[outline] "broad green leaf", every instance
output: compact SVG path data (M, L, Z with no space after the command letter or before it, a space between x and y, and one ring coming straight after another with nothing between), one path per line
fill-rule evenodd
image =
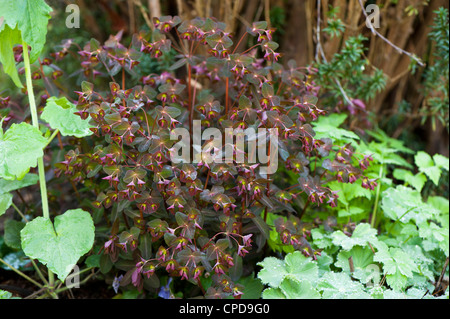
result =
M336 231L332 234L333 244L340 246L345 250L349 250L356 246L366 246L368 242L373 243L378 241L376 237L377 231L376 229L371 228L369 224L365 223L361 223L357 225L351 237L349 237L340 230Z
M50 97L47 101L46 105L42 113L41 118L47 122L54 129L59 129L59 130L63 136L74 136L79 138L90 135L94 133L89 129L93 126L89 124L89 119L82 120L79 116L74 114L77 110L75 105L68 101L66 97L57 98L55 97Z
M449 200L446 198L439 196L429 196L428 199L427 203L431 205L435 208L439 210L441 213L442 214L449 214Z
M23 179L31 167L35 167L37 164L37 159L43 156L43 149L46 145L47 141L42 135L40 131L32 125L25 123L16 124L14 123L4 134L0 139L0 176L6 180Z
M80 257L90 251L94 241L94 225L91 217L89 213L79 208L74 210L70 210L56 217L53 225L49 218L38 217L31 221L22 229L21 234L22 248L25 254L31 258L37 259L44 264L57 275L60 280L64 281Z
M324 234L322 229L316 228L311 229L311 233L313 240L313 244L318 247L317 248L321 249L325 249L331 247L333 244L330 235L326 234Z
M368 247L355 246L349 251L343 251L339 252L335 266L341 268L345 273L350 274L350 256L353 263L354 271L352 274L353 277L362 281L360 282L366 283L370 275L372 275L372 268L368 266L373 264L373 257L374 255L371 249Z
M255 278L253 274L249 275L249 276L242 278L237 281L237 283L242 285L244 287L243 294L241 298L242 299L258 299L261 297L261 293L263 289L263 285L262 285L261 281L256 278Z
M262 282L263 284L267 284L272 287L279 287L280 284L287 272L285 268L284 261L273 257L266 257L263 261L258 263L259 266L264 267L259 272L257 276Z
M305 280L301 281L289 275L285 278L283 280L280 286L280 289L286 297L288 299L320 299L320 295L318 291L314 289L309 281Z
M332 191L339 191L338 196L339 194L338 201L347 206L353 198L364 197L370 200L374 193L370 190L363 188L360 181L353 183L342 183L335 181L328 183L328 185Z
M11 206L12 202L12 198L13 198L12 194L8 193L4 193L6 194L0 194L0 216L4 214L9 207Z
M5 222L4 227L4 240L6 245L14 249L21 249L20 231L22 230L25 225L25 223L11 219L10 219Z
M351 206L347 209L343 209L338 211L338 217L345 217L356 216L361 214L365 212L365 210L360 207L356 206Z
M263 267L258 274L258 277L263 283L275 288L278 287L286 276L301 281L305 280L313 282L317 280L319 270L316 261L314 261L310 258L303 256L301 252L295 250L295 252L287 254L284 261L273 257L266 257L263 261L258 263L258 265Z
M380 129L376 129L378 130L370 130L366 131L366 133L381 142L381 143L384 147L388 145L398 152L412 154L415 152L414 151L404 146L402 141L389 137L385 132Z
M17 87L22 88L23 86L19 77L18 72L16 66L16 62L14 58L13 48L15 44L21 43L21 36L20 32L17 28L11 29L7 24L0 32L0 62L3 66L4 72L10 76L14 83Z
M286 299L286 297L281 290L282 289L276 288L268 288L263 291L262 296L263 299Z
M380 241L377 246L378 251L375 253L374 260L383 264L383 271L386 276L386 280L390 287L395 290L399 290L404 288L407 282L407 278L413 278L413 272L418 272L417 266L410 256L401 249L393 247L389 248L387 245Z
M444 252L447 257L449 254L449 231L448 227L444 228L432 222L425 221L418 225L419 229L419 236L422 238L435 241Z
M333 258L330 256L324 251L322 251L320 256L317 256L317 263L319 270L319 277L323 275L325 273L330 271L331 270L330 265L334 264L333 263Z
M50 18L51 7L46 4L44 0L3 0L1 6L1 14L4 18L4 23L12 29L18 28L21 32L22 39L32 48L30 54L30 62L32 63L37 59L43 48L46 40L47 28L48 21Z
M415 275L420 275L424 280L428 280L430 282L435 282L434 271L434 260L426 256L422 247L418 245L402 245L403 251L413 260L416 265L418 269L418 273L413 273L413 277L412 280L414 281ZM417 285L419 283L416 281ZM448 235L448 230L447 233ZM447 241L448 243L448 238Z
M318 284L317 289L322 292L322 299L367 299L371 297L368 294L364 292L362 284L358 282L352 281L350 277L347 274L343 273L328 272L320 279Z
M34 185L38 182L38 176L39 175L30 173L25 175L25 177L21 180L12 180L14 181L7 180L0 178L0 194L6 193L9 192L29 186Z
M396 272L392 274L386 275L386 281L389 286L393 289L399 291L406 287L407 281L407 276L406 276L400 273L402 272L396 271Z
M85 263L87 267L98 268L100 268L100 263L101 255L95 254L96 255L91 255L86 258Z
M432 180L435 185L438 185L440 176L441 175L441 171L440 167L436 166L433 160L430 155L425 152L421 151L420 151L414 156L416 166L418 167L420 171L424 173ZM438 159L439 161L439 156Z
M430 218L433 218L438 212L435 208L430 205L423 202L421 195L419 192L403 185L400 185L395 188L389 188L382 193L381 207L384 211L384 215L393 220L398 220L403 223L407 223L412 219L418 224Z
M399 169L395 169L393 172L393 176L397 179L402 180L413 186L416 190L420 192L425 184L427 180L426 176L424 174L420 173L413 175L410 170Z
M286 255L285 260L285 267L290 276L298 280L302 281L306 280L312 282L316 281L318 277L318 268L317 263L309 258L305 257L299 250L294 252Z
M348 141L359 140L359 136L351 131L340 128L339 127L346 119L347 115L343 114L331 114L329 115L320 117L316 122L312 123L315 132L318 139L327 137L336 140Z
M437 166L448 171L449 171L449 158L446 157L440 154L435 154L433 157L433 159L436 165Z

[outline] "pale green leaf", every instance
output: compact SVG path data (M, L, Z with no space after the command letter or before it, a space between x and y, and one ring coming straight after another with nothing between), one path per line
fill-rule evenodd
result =
M54 129L58 129L63 136L74 136L79 138L90 135L94 133L89 129L93 126L89 124L89 119L82 120L79 116L74 114L77 110L75 105L68 101L66 97L57 98L55 97L50 97L47 101L46 105L42 113L41 118L47 122Z
M448 214L450 209L449 202L449 200L448 199L441 196L429 196L428 199L427 203L431 205L435 208L439 210L441 213L442 214Z
M402 180L414 187L416 190L420 192L425 184L427 180L426 176L424 174L420 173L413 175L410 170L399 169L395 169L393 172L393 176L397 179Z
M402 249L393 247L389 248L387 245L380 241L377 246L378 251L375 253L374 260L383 264L383 271L386 275L386 279L389 286L395 290L399 290L404 288L407 282L407 278L413 278L413 272L418 272L418 268L413 259L406 253Z
M262 296L263 299L286 299L286 297L281 290L282 289L276 288L268 288L263 291Z
M305 280L301 281L289 275L285 278L283 280L280 286L280 289L286 297L288 299L320 299L320 295L318 291L312 287L311 283Z
M421 151L420 151L414 156L416 166L418 167L420 171L424 173L432 180L435 185L438 185L440 176L441 174L441 168L435 165L434 161L433 160L430 155L425 152ZM439 157L437 157L440 162L443 160ZM447 164L448 166L448 161Z
M348 275L344 273L340 273L328 272L320 279L317 287L322 293L322 298L327 299L367 299L371 297L368 294L364 292L362 283L357 282L352 280Z
M11 206L12 202L12 198L13 198L12 194L8 193L4 193L6 194L0 194L0 216L4 214L9 207Z
M43 149L46 145L47 141L42 135L40 131L32 125L25 123L16 124L14 123L4 134L0 139L0 177L9 180L18 179L20 180L25 177L31 167L37 166L37 159L43 156Z
M6 193L9 192L29 186L34 185L37 183L38 179L38 175L30 173L25 175L25 177L21 180L7 180L0 178L0 194Z
M273 257L266 257L263 261L258 263L259 266L263 267L259 272L257 276L262 282L262 283L267 284L272 287L278 287L281 283L282 280L287 273L285 268L284 261Z
M390 218L393 220L398 220L403 223L408 223L411 219L418 223L420 223L430 218L432 218L439 212L435 208L428 204L423 202L419 192L403 185L400 185L395 188L389 188L382 193L381 207L386 217Z
M263 261L258 263L259 266L264 267L258 272L258 277L263 283L275 288L279 287L284 278L288 276L297 280L301 281L305 280L313 282L317 280L319 270L316 261L306 257L300 251L295 251L292 253L287 254L284 261L273 257L266 257Z
M376 229L371 228L369 224L365 223L361 223L356 226L351 237L347 236L340 230L336 231L332 234L333 244L340 246L345 250L349 250L356 246L365 246L369 243L373 243L378 241L376 237L377 231Z
M3 66L4 72L10 76L14 83L17 87L22 88L23 86L19 77L18 72L16 66L16 62L14 58L13 48L15 44L21 43L21 35L19 29L11 29L7 24L0 32L0 62Z
M46 4L44 0L3 0L1 4L1 14L4 18L4 22L12 29L17 27L21 32L22 39L24 39L27 44L31 46L30 61L32 63L36 60L44 47L46 39L48 21L50 18L51 7ZM16 44L22 44L21 42Z
M352 274L353 277L362 281L360 282L367 283L368 277L372 275L373 269L368 266L373 264L373 257L374 255L371 249L368 247L355 246L349 251L341 251L339 252L335 266L341 268L345 273L350 274L350 256L353 263L354 271Z
M446 157L440 154L435 154L433 157L433 159L436 165L437 166L446 170L449 171L449 158Z
M286 255L285 260L285 265L286 269L290 276L298 280L302 281L306 280L310 282L316 281L318 277L318 267L316 262L311 260L311 258L305 257L299 250L294 252Z
M70 210L63 214L56 217L53 225L48 218L38 217L27 223L21 232L22 249L26 255L33 259L37 259L44 264L57 275L59 279L63 281L71 271L73 267L77 262L80 257L90 251L94 241L94 225L90 214L80 209Z

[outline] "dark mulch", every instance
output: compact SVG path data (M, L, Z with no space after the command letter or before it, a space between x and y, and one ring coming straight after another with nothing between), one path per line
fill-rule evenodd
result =
M103 281L99 280L92 280L78 288L74 288L69 291L65 291L59 295L59 298L64 299L110 299L115 296L114 290ZM24 298L36 292L39 288L25 279L11 271L8 271L0 268L0 289L8 291L12 293L14 297L19 297Z

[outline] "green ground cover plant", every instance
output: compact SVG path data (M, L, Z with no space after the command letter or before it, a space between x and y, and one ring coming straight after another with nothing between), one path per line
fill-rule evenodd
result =
M44 0L7 0L0 18L0 59L5 79L15 86L26 108L17 107L9 96L0 96L0 215L4 219L0 241L0 265L35 285L32 298L59 298L67 295L74 268L82 285L93 280L101 281L118 298L342 299L449 298L446 283L449 249L449 212L445 184L449 169L448 157L408 148L403 141L389 137L381 128L355 129L351 124L354 119L369 121L364 102L375 98L387 82L381 70L367 71L363 36L348 37L340 53L304 68L292 60L284 62L273 29L267 21L253 22L237 40L228 32L227 25L213 18L197 18L183 21L177 16L154 17L151 28L126 37L120 31L101 42L93 38L82 44L67 38L54 49L44 52L51 9ZM243 150L225 143L219 150L211 146L211 136L200 141L201 156L220 157L227 147L233 155L232 162L206 160L175 162L171 155L179 141L173 131L184 127L192 137L186 146L194 151L195 120L203 131L213 128L240 130L262 128L279 135L275 142L267 137L268 152L276 151L278 166L276 173L261 173L261 163L250 162L255 152L247 135ZM436 70L449 62L443 48L426 75L426 92L445 91ZM440 48L445 40L445 11L439 10L432 35ZM336 38L345 28L330 10L328 28L322 31ZM40 191L28 204L22 195L32 189ZM445 122L445 111L440 99L436 118ZM0 290L0 299L15 298L9 291ZM249 49L237 50L244 41L251 43ZM76 80L77 88L67 85L68 80ZM68 76L64 68L77 70Z

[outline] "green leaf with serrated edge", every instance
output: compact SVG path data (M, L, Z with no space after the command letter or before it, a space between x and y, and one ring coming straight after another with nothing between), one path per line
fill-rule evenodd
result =
M371 297L368 294L364 292L362 283L357 282L352 280L347 274L343 273L328 272L318 281L317 289L322 292L322 298L327 299L367 299Z
M449 158L446 157L440 154L435 154L433 157L433 159L436 165L437 166L448 171L449 171Z
M280 289L286 297L288 299L320 299L320 295L318 291L314 289L312 285L309 281L305 280L304 281L300 281L294 278L289 275L283 279L280 285Z
M80 257L89 252L93 244L95 230L93 222L89 213L80 209L66 211L63 215L55 217L54 225L48 218L38 217L31 221L22 229L21 234L22 248L25 254L30 258L37 259L57 275L60 280L64 281Z
M263 299L286 299L286 297L281 290L282 289L276 288L268 288L263 291L262 296Z
M294 277L296 279L301 281L306 280L312 282L316 281L318 277L318 268L317 263L309 258L305 257L301 252L297 251L286 255L285 260L285 267L290 276Z
M425 152L421 151L417 152L417 153L414 158L416 166L418 167L420 171L424 173L432 180L435 185L438 185L440 176L441 174L441 169L437 166L435 164L433 160L430 155Z
M393 247L389 248L385 243L379 242L376 247L379 250L375 253L374 260L383 264L383 271L386 276L387 283L394 289L397 290L403 289L406 284L408 278L413 278L413 272L417 272L418 270L417 266L410 256L401 249Z
M425 184L427 180L426 176L424 174L420 173L413 175L410 170L398 169L394 169L393 174L394 178L405 181L407 183L413 186L416 190L420 192Z
M326 253L327 252L322 251L320 255L321 256L316 256L317 264L319 268L319 277L320 277L325 273L330 271L331 270L330 265L333 264L333 258Z
M44 0L3 0L1 5L2 11L1 13L4 18L5 23L13 30L16 26L21 32L22 39L32 48L30 54L30 62L32 63L37 59L43 48L46 40L47 28L48 20L51 18L49 13L52 11L52 8L46 4ZM21 42L17 44L22 44Z
M439 247L443 250L444 253L447 257L449 254L449 234L448 223L446 227L441 227L433 222L425 221L418 225L419 229L419 237L426 239L431 240L438 243Z
M35 185L38 181L38 175L36 174L29 173L25 175L25 177L21 180L12 180L14 181L7 180L0 178L0 194L6 193L12 191L23 188L28 186Z
M43 149L46 145L47 141L42 135L40 131L32 125L25 123L16 124L14 123L4 134L0 139L0 176L6 180L23 179L31 167L35 167L37 164L37 159L43 156Z
M12 202L12 198L13 198L12 194L8 193L4 193L6 194L0 194L0 216L4 214L9 207L11 206Z
M399 291L406 287L407 281L407 276L406 276L400 273L402 272L396 271L394 274L386 275L386 283L393 289Z
M267 284L272 287L279 287L283 278L287 273L283 260L278 259L274 257L266 257L263 261L258 263L259 266L264 267L259 272L257 276L262 282L262 283Z
M420 223L430 218L433 218L439 211L430 205L423 202L419 192L403 185L400 185L395 188L389 188L382 193L381 207L385 216L394 220L398 220L402 223L406 223L413 219L416 223Z
M331 247L333 244L330 235L326 234L323 229L315 228L311 230L311 235L313 239L313 244L318 247L317 248L321 249L325 249Z
M93 126L89 124L89 119L82 120L79 116L74 114L77 110L76 106L68 101L66 97L57 98L55 97L50 97L47 101L43 112L42 113L41 118L48 123L54 129L58 129L63 136L74 136L80 138L94 134L90 129Z
M441 213L442 214L449 214L450 208L449 204L449 200L447 198L440 196L432 196L428 197L427 203L431 205L435 208L438 209Z
M341 268L345 273L350 274L350 256L352 262L353 268L353 272L351 275L356 278L362 281L360 282L366 283L368 278L372 273L371 267L367 267L373 263L373 257L374 255L371 249L368 247L354 246L351 250L347 251L340 251L337 257L337 261L334 266Z
M25 223L21 222L11 219L10 219L5 222L4 227L4 240L6 245L14 249L21 249L20 232L23 228L25 225Z
M22 88L23 86L19 77L14 56L13 48L15 44L21 43L21 35L19 29L11 29L7 24L0 32L0 62L3 66L4 72L10 76L14 83L17 87Z
M258 263L259 266L263 267L258 274L258 277L263 283L275 288L279 286L282 280L287 276L301 281L305 280L313 282L317 280L319 271L316 261L313 260L304 256L299 251L295 251L292 253L287 254L284 261L273 257L266 257L263 261Z
M369 224L365 223L360 223L362 224L357 225L351 237L349 237L340 230L336 231L332 234L333 244L341 246L343 249L348 250L352 249L356 245L362 246L366 246L368 242L369 243L373 243L378 241L376 237L377 231L376 229L371 228Z

